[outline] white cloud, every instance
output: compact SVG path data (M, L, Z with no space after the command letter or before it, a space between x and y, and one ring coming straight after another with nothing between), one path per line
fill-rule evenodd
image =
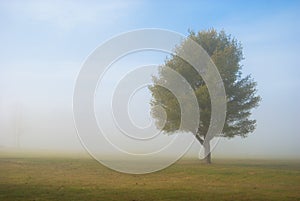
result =
M15 16L15 17L26 18L34 21L48 23L52 24L64 29L69 29L81 24L86 23L97 23L97 25L113 25L117 20L121 19L137 7L138 3L137 1L70 1L66 0L66 1L53 0L53 1L48 0L44 1L36 1L32 0L30 1L14 1L10 2L8 1L3 4L2 3L2 7L9 11L9 13Z

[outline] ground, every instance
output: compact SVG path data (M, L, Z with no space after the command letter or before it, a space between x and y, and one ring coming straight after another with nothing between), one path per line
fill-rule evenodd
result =
M244 160L214 159L214 164L210 165L201 164L197 159L184 159L166 169L158 172L145 175L131 175L115 172L103 166L96 161L90 158L62 157L26 157L6 156L4 157L0 155L0 200L6 201L31 200L56 200L88 201L99 200L108 201L112 200L121 201L159 201L184 200L188 201L211 200L281 200L300 200L300 161L292 160Z

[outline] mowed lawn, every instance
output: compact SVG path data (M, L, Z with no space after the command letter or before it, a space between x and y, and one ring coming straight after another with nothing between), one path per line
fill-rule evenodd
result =
M108 201L112 200L121 201L138 201L181 200L191 201L194 200L214 200L212 201L233 200L300 200L300 161L250 160L234 160L214 159L214 164L210 165L201 164L197 159L182 160L164 170L154 173L143 175L131 175L115 172L103 166L96 161L90 158L82 158L26 157L22 158L14 157L2 157L0 160L0 201L12 201L24 200L28 201L49 200L53 200L72 201L76 200L85 201L99 200Z

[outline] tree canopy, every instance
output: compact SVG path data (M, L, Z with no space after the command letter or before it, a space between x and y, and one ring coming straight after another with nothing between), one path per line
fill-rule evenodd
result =
M241 43L223 31L218 32L214 29L202 31L196 33L191 30L188 38L198 43L207 53L217 68L223 81L226 93L227 105L226 118L222 133L216 133L216 136L231 138L235 136L247 137L249 133L253 132L256 126L256 120L250 118L252 109L258 106L261 99L257 94L256 83L249 74L243 77L241 61L244 60ZM161 128L165 133L170 134L180 130L179 126L181 121L181 109L178 101L172 92L165 88L158 84L163 82L167 79L167 68L170 68L182 75L191 87L196 96L199 107L200 114L199 125L197 131L189 130L181 130L182 131L188 131L193 133L197 139L204 147L207 153L207 162L210 163L210 149L209 144L203 144L210 124L211 114L211 103L210 96L207 85L197 71L186 61L174 53L167 59L163 65L159 67L158 75L153 77L153 85L149 87L152 94L152 99L151 104L153 108L160 106L165 110L166 116L166 122L156 110L152 109L152 115L156 121L157 126ZM175 52L178 52L182 46L180 44Z

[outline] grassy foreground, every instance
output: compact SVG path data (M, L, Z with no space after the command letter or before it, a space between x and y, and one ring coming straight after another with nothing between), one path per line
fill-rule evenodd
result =
M31 200L60 200L65 201L72 200L89 201L96 200L111 201L109 200L124 201L133 201L184 200L188 201L197 200L267 200L300 200L300 162L298 161L228 160L221 160L215 159L213 165L205 165L196 160L182 160L162 171L145 175L131 175L119 173L104 167L94 160L90 158L84 158L78 159L74 158L34 157L27 157L23 158L11 157L0 157L0 200L6 201Z

